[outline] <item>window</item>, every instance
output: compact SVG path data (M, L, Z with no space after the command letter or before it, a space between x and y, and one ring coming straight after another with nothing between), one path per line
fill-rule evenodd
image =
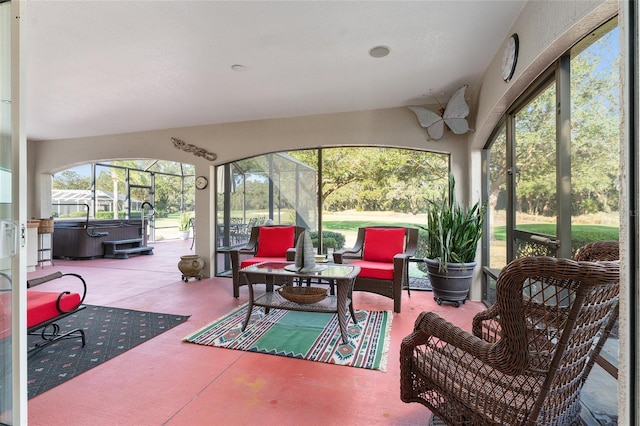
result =
M523 256L542 255L573 257L578 248L590 242L600 240L619 240L619 75L618 65L620 52L617 18L591 33L555 63L516 101L495 130L483 157L485 162L488 211L487 232L485 237L483 295L488 306L495 302L495 283L498 272L512 259ZM617 394L608 392L597 397L598 406L586 408L585 412L617 418ZM617 386L616 379L596 365L587 382ZM602 354L608 362L617 366L617 334L614 330Z
M619 235L618 207L619 203L619 82L618 63L620 55L617 20L613 20L588 36L542 75L522 97L516 101L492 136L485 155L488 211L487 254L484 264L486 272L496 274L509 260L526 255L559 255L570 258L580 246L595 240L617 240ZM557 110L556 105L568 102L570 107ZM570 126L562 126L562 119L570 120ZM557 130L571 128L568 132Z
M310 229L315 248L325 253L329 246L337 250L353 246L359 226L387 224L418 227L426 222L425 211L428 199L437 198L447 186L447 178L449 171L449 155L401 149L365 147L351 148L345 147L275 153L246 159L218 167L217 178L217 260L216 275L225 275L230 271L229 250L247 243L252 227L269 221L278 224L295 224ZM410 276L416 278L424 277L421 262L412 262ZM419 244L417 258L422 259Z
M78 218L103 219L140 219L142 214L148 215L152 205L154 214L149 221L149 241L156 241L164 239L178 238L178 224L181 213L194 211L195 204L194 173L194 166L172 162L153 160L123 160L104 163L86 164L67 169L55 174L53 178L52 205L52 215L60 220Z

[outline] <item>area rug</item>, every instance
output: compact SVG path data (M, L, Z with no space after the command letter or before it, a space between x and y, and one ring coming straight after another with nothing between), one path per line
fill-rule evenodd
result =
M357 325L351 320L351 316L347 314L348 326L348 343L343 345L336 313L313 313L273 309L265 316L263 308L254 308L251 319L243 333L241 327L246 315L246 304L186 337L185 341L202 345L290 357L339 365L386 371L387 357L389 348L391 325L393 316L390 311L356 311Z
M57 322L63 331L78 328L84 329L86 336L86 347L81 347L81 339L63 339L31 355L28 359L28 398L32 398L60 384L125 352L134 347L163 333L187 320L189 316L158 313L89 305L84 309ZM31 348L39 338L35 336L29 336L28 344Z

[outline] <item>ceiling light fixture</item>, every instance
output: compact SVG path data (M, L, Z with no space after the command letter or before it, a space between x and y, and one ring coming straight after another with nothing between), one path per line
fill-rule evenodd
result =
M235 64L231 66L231 69L237 72L245 71L246 69L246 67L240 64Z
M390 49L389 47L380 45L381 46L376 46L370 49L368 54L372 57L377 58L381 58L386 56L390 53Z

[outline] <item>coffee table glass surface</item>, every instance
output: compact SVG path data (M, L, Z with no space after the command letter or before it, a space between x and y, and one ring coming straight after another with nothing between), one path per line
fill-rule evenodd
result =
M264 307L267 314L270 308L302 311L309 312L324 312L337 313L343 342L347 344L346 313L348 309L355 323L356 320L352 304L352 293L355 279L360 270L359 266L353 266L337 264L317 264L313 269L297 269L292 262L265 262L249 266L240 270L240 277L248 284L249 292L248 312L242 330L246 328L254 306ZM329 285L335 283L337 291L335 296L328 295L325 299L315 303L307 304L301 304L290 301L284 298L274 289L274 285L291 285L308 281L307 280ZM265 294L255 295L254 286L257 281L263 281L266 286ZM257 280L261 276L265 280Z

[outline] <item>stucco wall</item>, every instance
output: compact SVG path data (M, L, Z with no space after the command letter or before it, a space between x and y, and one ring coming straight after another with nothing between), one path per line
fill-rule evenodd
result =
M75 139L34 142L30 143L34 186L37 196L33 197L30 216L43 217L50 211L51 175L70 166L98 160L152 158L195 164L196 175L207 175L213 183L214 166L247 157L277 151L334 146L391 146L443 152L451 155L452 169L459 181L467 181L468 171L465 136L457 136L450 133L440 141L428 141L425 131L418 123L414 113L404 108L389 109L247 122L173 129ZM196 213L199 229L209 229L208 238L196 238L196 250L206 261L204 273L208 276L215 245L213 219L215 185L210 185L206 191L196 191ZM171 140L172 137L216 153L218 158L212 162L175 148Z

